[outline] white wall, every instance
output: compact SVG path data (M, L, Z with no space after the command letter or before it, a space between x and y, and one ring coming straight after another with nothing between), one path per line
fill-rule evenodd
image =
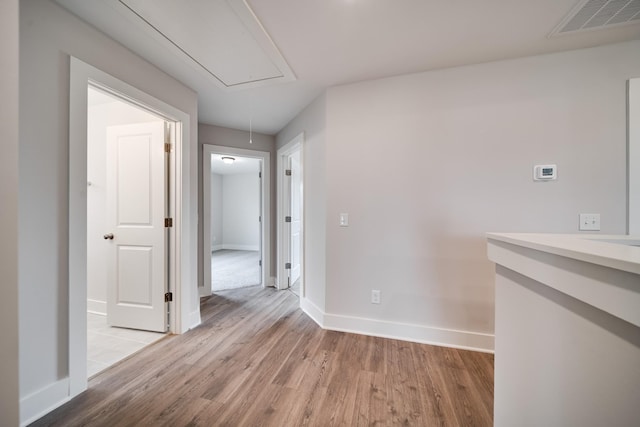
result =
M239 250L260 250L260 225L259 221L260 211L260 180L257 173L249 174L227 174L222 177L222 198L223 222L222 226L223 236L223 248Z
M327 208L326 169L326 141L327 137L326 126L326 100L323 94L308 106L276 136L277 148L282 147L304 131L303 159L304 203L303 209L304 213L304 273L305 293L301 303L312 305L304 309L309 313L318 321L322 321L318 317L325 309L326 283L326 239L327 221L326 212ZM355 168L359 171L362 167Z
M185 160L185 178L184 197L193 204L186 212L183 250L194 255L185 259L183 266L195 285L197 222L195 201L197 197L196 173L197 149L197 97L194 92L48 0L29 0L20 2L20 171L19 204L20 372L23 421L58 404L70 391L65 382L69 374L68 236L69 80L70 54L187 113L191 116L190 134L193 141ZM198 298L194 288L189 304L192 310L198 310Z
M2 120L0 135L2 142L2 154L0 158L0 204L0 236L0 270L2 279L2 296L0 302L0 359L0 426L14 426L19 424L19 402L18 315L18 193L19 97L18 89L19 79L19 5L17 0L3 0L0 4L0 84L0 116Z
M492 349L494 299L493 266L485 257L485 231L576 232L579 212L596 212L602 214L602 233L625 233L626 221L626 79L640 73L640 41L604 47L435 71L335 87L327 90L325 111L304 112L276 138L280 146L296 132L310 129L310 123L322 123L326 112L325 168L306 168L307 160L319 161L305 152L305 184L326 179L326 325L341 329L454 345ZM532 166L541 163L558 164L557 182L532 182ZM382 304L374 305L369 302L371 289L382 290ZM337 226L340 212L350 213L350 227ZM322 204L322 195L306 192L313 203ZM309 295L321 291L309 283Z
M88 156L87 165L87 178L91 185L87 187L87 309L93 312L106 315L107 281L106 260L108 256L109 243L102 238L106 231L106 138L108 126L157 121L163 121L157 117L141 109L120 101L115 101L110 103L101 104L88 107L87 133Z
M222 208L223 204L223 186L222 184L223 176L219 174L212 172L211 177L211 247L211 251L223 249L223 212Z

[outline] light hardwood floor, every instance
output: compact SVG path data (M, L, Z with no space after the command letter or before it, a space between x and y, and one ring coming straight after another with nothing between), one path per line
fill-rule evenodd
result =
M493 386L493 355L386 339L322 330L298 308L298 298L290 292L252 287L221 292L202 301L203 325L185 334L166 338L99 374L90 381L89 390L33 424L37 426L219 426L331 426L405 425L418 426L492 426Z

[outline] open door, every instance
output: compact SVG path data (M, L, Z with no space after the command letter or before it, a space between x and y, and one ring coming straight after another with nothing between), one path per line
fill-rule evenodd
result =
M301 133L278 150L278 244L278 265L276 282L278 289L287 289L293 286L295 294L299 289L300 294L304 296L304 235L303 154L302 145L305 134ZM295 286L297 281L299 286Z
M290 179L291 188L290 192L291 198L291 206L290 210L291 216L291 233L290 256L291 265L290 276L290 286L294 284L300 277L301 265L300 257L301 253L301 176L300 151L297 151L290 156L291 181Z
M259 178L258 184L259 204L259 209L258 213L259 217L258 225L259 247L260 254L259 257L259 277L260 282L262 282L261 278L263 277L263 254L262 250L263 246L263 232L262 234L263 224L262 213L264 208L262 203L264 203L263 198L262 190L263 186L262 178L263 172L263 161L259 159L259 170L258 174Z
M282 196L284 201L283 212L285 216L280 220L284 221L283 225L284 235L285 237L282 241L282 252L284 256L284 269L286 282L279 284L279 289L287 289L293 284L291 274L292 262L291 264L292 254L291 246L292 242L292 214L291 210L292 188L292 161L291 156L285 156L285 172Z
M107 133L107 227L104 237L110 243L107 272L107 323L114 326L162 332L167 331L167 313L165 299L167 288L167 232L165 226L165 216L167 209L167 166L165 146L167 132L165 121L109 127Z

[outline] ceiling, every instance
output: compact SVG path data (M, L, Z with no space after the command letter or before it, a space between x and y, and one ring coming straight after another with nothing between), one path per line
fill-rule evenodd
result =
M246 174L255 173L256 175L260 172L261 166L261 160L259 159L225 155L213 154L211 156L211 172L221 175L227 175ZM222 161L222 157L231 157L236 160L231 164L227 164Z
M255 132L275 134L327 87L342 84L397 75L602 45L640 38L640 21L631 24L556 34L558 27L567 21L569 13L586 0L457 0L453 1L421 0L191 0L185 3L174 0L55 0L69 10L196 91L198 95L199 122L248 131L250 120ZM638 0L588 0L588 5L628 2L633 8Z

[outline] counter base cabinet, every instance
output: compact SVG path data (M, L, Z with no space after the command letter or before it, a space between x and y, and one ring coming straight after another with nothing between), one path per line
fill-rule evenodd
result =
M494 425L499 427L520 426L640 426L640 326L622 318L628 318L629 301L640 295L640 276L634 272L622 271L557 255L534 253L538 251L502 242L493 242L489 239L489 256L496 264ZM622 308L611 312L593 306L598 302L585 294L587 302L574 296L580 294L586 288L591 287L597 291L610 287L613 294L622 290L628 293L624 300L611 306ZM528 263L521 255L531 255L535 268L526 267Z
M508 269L498 267L496 278L496 316L494 426L636 426L640 421L640 328Z

